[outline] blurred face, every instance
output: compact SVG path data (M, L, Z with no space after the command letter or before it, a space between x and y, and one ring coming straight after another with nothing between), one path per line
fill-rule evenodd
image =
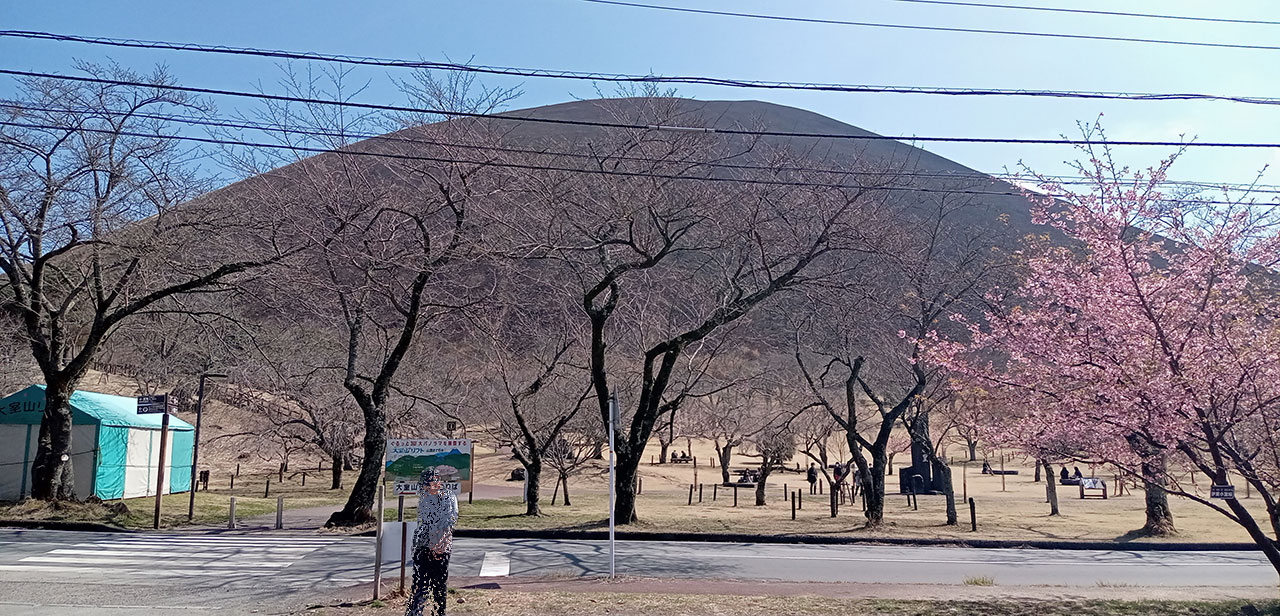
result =
M442 491L444 486L442 481L437 478L427 483L427 490L429 494L435 495L439 495Z

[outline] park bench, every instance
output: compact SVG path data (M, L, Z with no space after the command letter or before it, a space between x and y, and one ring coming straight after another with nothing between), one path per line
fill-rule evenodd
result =
M682 457L673 455L669 457L669 462L678 464L683 463L689 463L694 459L687 456Z
M1108 499L1107 487L1104 480L1096 478L1082 478L1079 480L1080 498L1083 499L1087 496L1099 497L1103 499ZM1087 494L1086 489L1093 493Z

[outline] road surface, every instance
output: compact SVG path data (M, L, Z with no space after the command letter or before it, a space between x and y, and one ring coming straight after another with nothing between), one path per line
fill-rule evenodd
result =
M308 602L325 603L334 590L372 580L373 541L367 538L274 532L235 534L114 534L0 529L0 615L42 616L80 611L109 615L286 613ZM617 572L635 577L917 584L960 584L968 577L989 576L1001 587L1028 585L1084 586L1275 587L1277 576L1258 552L1157 552L975 549L942 547L850 546L653 542L618 542ZM477 578L593 576L608 573L607 541L491 540L457 538L450 571L457 581ZM397 554L388 554L383 579L394 580L398 575Z

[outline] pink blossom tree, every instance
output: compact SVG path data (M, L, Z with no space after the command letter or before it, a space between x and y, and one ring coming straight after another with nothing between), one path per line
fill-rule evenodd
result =
M1275 267L1279 259L1276 204L1260 204L1241 197L1210 202L1193 196L1170 198L1159 190L1176 155L1145 171L1135 172L1116 164L1104 143L1083 148L1089 158L1078 170L1092 181L1089 192L1074 192L1048 181L1041 184L1035 215L1054 232L1031 243L1025 253L1025 279L1014 288L989 296L990 308L982 318L967 326L965 339L935 335L930 353L939 361L1016 407L1017 421L1009 423L1013 435L1048 452L1061 442L1142 477L1147 489L1148 533L1172 530L1165 491L1210 507L1242 527L1279 570L1280 504L1280 350L1280 304ZM1183 464L1208 475L1216 485L1229 484L1228 473L1236 473L1258 493L1267 510L1262 518L1234 498L1213 501L1182 487L1166 468ZM1103 137L1095 124L1085 136Z

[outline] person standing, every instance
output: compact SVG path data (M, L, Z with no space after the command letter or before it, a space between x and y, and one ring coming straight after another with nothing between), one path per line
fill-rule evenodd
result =
M458 518L458 505L456 495L445 487L439 473L435 467L429 467L421 473L418 494L418 522L413 545L414 572L411 596L407 605L406 616L446 616L448 565L452 546L452 534ZM432 604L431 612L423 612L428 601Z
M815 464L812 461L807 471L807 481L810 487L810 494L816 494L817 475L818 475Z

